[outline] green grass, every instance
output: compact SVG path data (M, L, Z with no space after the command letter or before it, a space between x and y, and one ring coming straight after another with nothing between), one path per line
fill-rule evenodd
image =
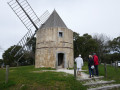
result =
M108 65L107 66L107 77L103 79L108 80L115 80L116 82L114 83L120 83L120 67L119 67L116 69L115 67ZM104 65L100 65L98 66L99 72L99 76L105 76L105 72ZM87 70L88 71L83 71L88 74L89 74L88 69L88 65L86 61L84 64L83 70Z
M82 85L80 82L75 80L73 76L73 75L68 74L60 72L52 72L46 71L48 72L44 72L41 70L53 70L50 68L41 68L35 69L34 66L22 66L24 67L10 68L9 73L9 81L6 85L5 82L5 69L0 69L0 90L86 90L87 88L83 86Z
M117 68L114 67L109 65L107 65L107 75L106 79L111 80L115 80L117 82L115 83L120 83L120 68L115 69ZM99 74L103 76L105 76L105 74L104 65L99 65Z
M83 65L82 70L88 70L88 63L86 62L84 62L84 67Z
M85 90L88 88L83 86L82 87L82 83L78 81L75 80L73 75L68 74L60 72L51 72L49 71L45 72L41 70L54 70L56 69L46 68L39 68L37 69L33 67L35 66L21 66L23 67L11 68L10 67L9 74L9 80L7 84L5 84L5 69L0 69L0 90ZM114 80L117 82L115 83L120 83L120 68L115 69L114 67L108 66L107 67L107 78L105 79L110 80ZM99 65L99 74L100 76L104 76L105 74L104 69L104 65ZM88 66L86 62L85 61L83 68L81 69L86 70L87 70L87 71L84 72L88 73L88 72Z

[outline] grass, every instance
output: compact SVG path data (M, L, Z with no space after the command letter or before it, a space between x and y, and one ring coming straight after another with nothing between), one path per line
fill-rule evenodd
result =
M0 69L0 90L85 90L88 88L83 86L82 87L82 83L78 81L75 80L73 75L68 74L60 72L51 72L49 71L45 72L41 70L53 70L55 69L47 68L39 68L37 69L33 67L35 66L21 66L23 67L10 68L9 73L9 80L7 84L5 84L5 69ZM110 80L114 80L117 82L115 83L120 83L120 68L115 69L114 67L108 65L107 68L107 78L104 79ZM104 69L104 65L99 65L99 74L100 76L104 76L105 74ZM85 62L83 68L81 69L86 70L87 70L87 71L84 72L88 73L88 72L88 67L87 62Z
M10 67L9 74L9 81L6 85L5 82L5 69L0 69L0 90L86 90L87 88L83 86L82 85L80 82L75 80L73 76L73 75L68 74L60 72L52 72L46 71L48 72L44 72L41 70L53 70L50 68L41 68L35 69L34 66L21 66L23 67L11 68Z
M120 68L118 66L117 70L115 67L108 65L107 66L107 75L106 79L111 80L115 80L117 82L115 83L120 83ZM104 65L99 65L99 74L103 76L105 75Z
M120 67L116 68L112 66L108 65L107 66L107 77L103 79L108 80L115 80L117 82L115 83L120 83ZM99 76L105 76L105 72L104 65L103 66L102 64L98 66L99 72ZM88 74L89 73L88 70L88 66L86 61L84 64L83 70L87 70L88 71L83 71Z

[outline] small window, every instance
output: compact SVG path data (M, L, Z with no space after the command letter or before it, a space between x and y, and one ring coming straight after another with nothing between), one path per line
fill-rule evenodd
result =
M63 32L59 32L59 37L63 37Z

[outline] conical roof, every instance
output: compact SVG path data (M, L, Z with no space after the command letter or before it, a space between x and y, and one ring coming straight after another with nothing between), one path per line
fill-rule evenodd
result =
M44 28L56 27L60 27L67 28L67 27L61 18L56 11L55 9L50 16L46 21L43 25L42 23L41 29Z

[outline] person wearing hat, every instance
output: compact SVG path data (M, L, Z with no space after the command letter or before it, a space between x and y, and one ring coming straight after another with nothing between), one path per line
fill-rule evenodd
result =
M81 55L78 55L80 56L76 58L75 61L77 65L77 75L80 75L81 77L81 71L83 64L83 58L82 60Z
M93 52L93 57L95 69L95 75L98 76L99 76L98 68L99 62L98 61L98 57L95 52L94 54Z

